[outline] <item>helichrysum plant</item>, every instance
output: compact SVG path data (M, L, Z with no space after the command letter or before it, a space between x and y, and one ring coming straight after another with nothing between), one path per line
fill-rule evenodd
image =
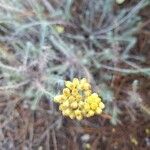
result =
M66 81L65 84L66 87L63 90L61 95L58 95L54 97L54 101L58 103L59 103L59 110L62 111L62 114L71 118L72 119L82 120L83 118L90 117L101 114L105 106L101 100L97 93L92 93L91 86L85 78L84 78L80 80L76 78L74 78L72 82L70 81Z

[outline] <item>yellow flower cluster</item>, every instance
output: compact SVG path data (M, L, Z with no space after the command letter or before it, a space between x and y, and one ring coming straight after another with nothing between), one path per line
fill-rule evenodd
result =
M100 114L102 113L102 109L106 106L101 102L101 98L100 98L97 93L92 93L91 88L91 86L85 78L84 78L80 80L76 78L74 78L72 82L70 81L66 81L65 84L66 88L63 89L62 95L59 95L55 96L54 101L60 104L59 106L59 110L61 110L63 115L66 116L70 117L72 119L82 120L83 118L88 117L94 116L96 114Z

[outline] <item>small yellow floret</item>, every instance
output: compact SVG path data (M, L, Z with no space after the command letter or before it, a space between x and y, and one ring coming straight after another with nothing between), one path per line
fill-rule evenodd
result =
M82 99L82 96L78 94L75 96L75 98L78 102L79 101Z
M77 116L81 115L81 111L77 109L76 111L75 109L75 115Z
M80 85L81 84L87 83L87 79L86 78L82 78L80 81Z
M69 106L69 101L68 100L64 102L62 103L64 104L62 104L64 108Z
M93 100L92 96L89 96L86 101L88 102L86 103L90 103L88 104L93 103L94 99Z
M55 25L54 28L58 33L63 33L64 31L64 27L60 25Z
M90 107L92 110L96 110L98 106L98 104L96 103L92 103L91 102Z
M104 109L105 107L105 106L101 101L100 104L99 104L101 109Z
M72 89L73 85L72 82L68 81L66 81L65 84L67 88Z
M70 115L71 112L70 109L67 109L63 111L63 115L66 116Z
M61 102L62 98L62 96L60 95L56 96L55 95L54 102L58 103Z
M73 80L73 84L76 88L79 84L79 80L76 78L74 78Z
M69 116L72 120L73 119L75 118L75 115L72 111Z
M76 96L77 94L78 96L78 90L77 89L73 89L72 91L72 95Z
M101 108L97 108L96 111L97 114L101 114L102 113L102 109Z
M78 107L82 109L84 105L84 102L83 101L79 101L78 103Z
M62 111L64 109L62 104L59 105L59 110Z
M87 115L87 117L90 117L94 115L94 111L90 110Z
M90 109L90 105L87 103L85 103L84 107L85 111L89 111Z
M75 100L75 97L74 96L70 96L68 99L70 102Z
M72 109L76 109L78 107L78 103L75 101L70 104L72 105L70 105Z
M83 86L84 91L85 90L89 90L91 87L89 83L84 83Z
M86 90L84 93L85 96L87 97L91 95L92 91L90 90Z
M116 0L117 5L118 4L121 4L125 2L125 0Z
M63 95L67 96L67 98L70 94L70 90L68 88L64 88L66 89L63 89Z
M62 95L61 99L63 100L61 101L67 100L67 96L66 95Z
M98 94L96 93L94 93L90 95L94 98L98 98Z
M77 117L76 115L76 119L80 121L81 120L83 119L82 115L78 115Z

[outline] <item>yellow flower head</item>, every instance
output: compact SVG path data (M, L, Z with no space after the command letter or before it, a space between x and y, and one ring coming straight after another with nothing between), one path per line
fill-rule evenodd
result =
M54 102L59 103L59 110L61 110L63 115L66 116L70 117L72 119L76 118L77 120L81 120L84 118L93 116L97 114L98 115L102 113L102 108L103 110L105 106L101 100L97 93L92 93L91 86L85 78L84 78L80 80L76 78L74 78L72 82L70 81L66 81L65 84L66 87L63 90L61 95L58 95L54 97Z

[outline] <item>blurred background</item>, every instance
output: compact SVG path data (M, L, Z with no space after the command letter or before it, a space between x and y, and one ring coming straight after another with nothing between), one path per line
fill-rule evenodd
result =
M146 150L150 149L150 50L150 0L47 0L0 0L0 150L7 150L82 150ZM75 77L80 78L85 77L92 85L93 90L101 96L105 105L104 113L100 116L96 116L80 121L72 120L63 116L58 109L58 105L53 102L53 97L61 92L64 85L64 81L73 79Z

